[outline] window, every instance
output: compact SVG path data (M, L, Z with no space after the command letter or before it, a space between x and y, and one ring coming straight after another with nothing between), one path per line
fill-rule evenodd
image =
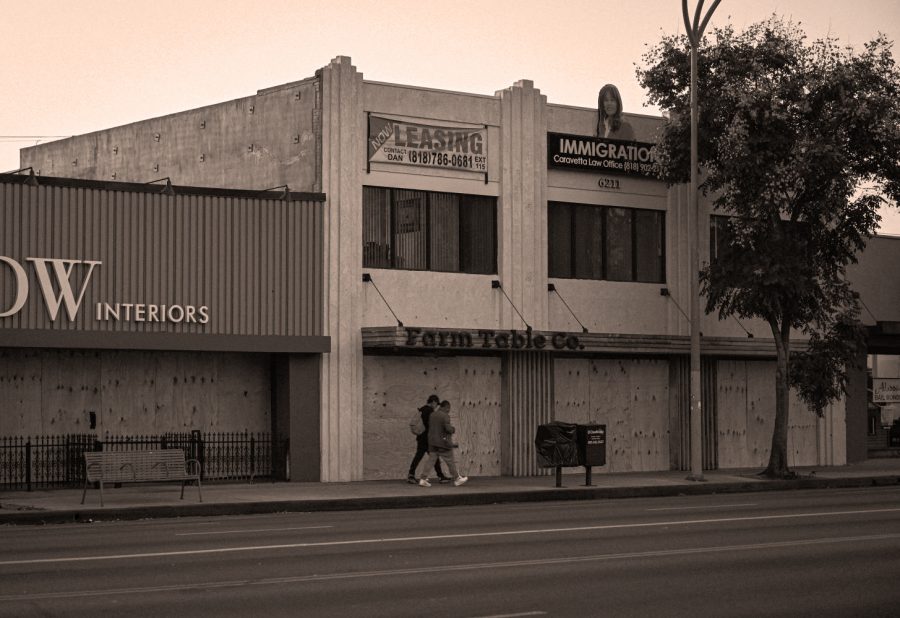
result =
M710 262L716 261L727 245L729 236L728 223L730 217L719 215L710 215Z
M496 273L496 198L490 197L399 189L363 187L363 267L489 274Z
M665 282L665 213L660 211L551 202L548 207L549 272L550 277L660 283Z

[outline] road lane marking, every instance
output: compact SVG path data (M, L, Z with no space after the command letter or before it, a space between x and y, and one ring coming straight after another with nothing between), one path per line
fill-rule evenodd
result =
M517 618L529 616L533 616L546 615L546 612L540 611L530 611L532 612L527 612L510 614L506 614L486 616L480 616L474 618Z
M208 582L86 591L72 591L0 595L0 602L28 601L93 597L134 594L141 595L156 592L198 591L249 586L278 585L397 576L409 576L507 568L540 567L582 563L681 556L823 545L832 544L870 542L900 539L900 533L862 536L836 537L739 545L716 546L581 556L453 565L326 574L317 574L285 577ZM525 616L531 614L512 614L509 616Z
M693 506L656 508L644 509L647 511L670 511L687 510L706 509L731 508L753 506L758 506L758 503L741 503L743 504L719 505Z
M303 542L269 545L245 546L173 551L46 558L36 559L8 560L0 561L0 566L58 563L85 562L92 561L152 558L272 550L392 543L512 536L638 528L665 527L692 525L806 518L891 513L900 512L900 508L877 509L808 513L803 513L708 519L599 525L558 528L548 528L418 536L375 538L333 541Z
M291 527L278 528L260 529L235 530L213 531L177 533L173 536L187 536L208 535L231 534L247 533L268 532L294 531L299 530L325 529L334 527L330 525L323 525L319 526Z

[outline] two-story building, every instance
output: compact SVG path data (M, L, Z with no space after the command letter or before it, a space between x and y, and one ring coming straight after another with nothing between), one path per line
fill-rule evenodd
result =
M598 137L598 110L551 103L531 81L522 80L489 96L366 81L348 57L338 57L308 79L259 91L256 95L23 149L21 163L41 175L136 183L168 177L174 185L247 190L277 189L324 194L323 233L321 259L321 336L330 338L330 350L315 357L317 422L297 418L314 435L292 459L292 478L310 478L296 466L307 466L322 481L404 478L415 445L405 423L432 392L452 402L463 472L473 476L522 475L538 473L533 442L537 425L554 419L607 425L607 472L689 469L689 238L693 233L686 187L669 187L652 177L652 146L661 118L627 113L628 138ZM706 468L763 466L768 458L774 412L774 345L766 324L702 317L703 462ZM789 443L790 465L832 465L865 458L866 426L865 372L853 377L850 397L831 406L820 419L792 398ZM862 292L874 315L868 323L898 321L897 285ZM898 241L875 239L879 251L859 269L897 268ZM282 277L233 290L251 304L288 283ZM699 243L705 260L715 239L709 204L701 201ZM0 320L0 338L16 327Z

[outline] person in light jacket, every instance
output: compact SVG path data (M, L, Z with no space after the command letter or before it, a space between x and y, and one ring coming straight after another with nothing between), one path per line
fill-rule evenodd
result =
M468 477L461 475L458 470L454 449L458 447L454 442L453 436L456 430L450 421L449 415L451 404L445 399L431 415L428 431L428 451L429 457L424 468L423 474L419 480L419 485L430 488L431 484L428 479L428 470L441 459L448 466L454 486L460 486L468 481Z
M427 403L418 410L425 428L424 432L416 436L416 450L410 465L407 480L409 484L417 484L416 471L419 464L428 452L428 431L431 416L440 403L440 399L435 393L428 397ZM434 461L434 468L441 483L447 483L451 479L445 475L442 469L439 461Z

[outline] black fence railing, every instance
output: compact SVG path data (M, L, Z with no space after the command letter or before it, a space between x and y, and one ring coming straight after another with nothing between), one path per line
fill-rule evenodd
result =
M180 448L184 450L187 458L200 460L203 480L239 480L273 476L273 462L282 462L286 456L287 444L274 444L269 433L235 432L231 433L190 431L185 433L169 433L158 435L112 436L107 434L101 439L94 434L79 434L27 437L0 437L0 489L27 489L78 486L84 482L84 451L130 451Z

